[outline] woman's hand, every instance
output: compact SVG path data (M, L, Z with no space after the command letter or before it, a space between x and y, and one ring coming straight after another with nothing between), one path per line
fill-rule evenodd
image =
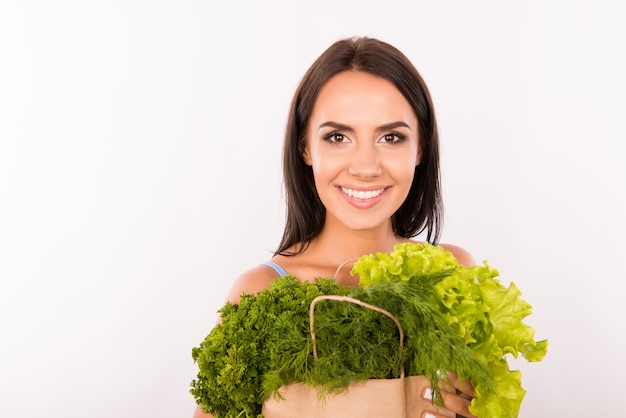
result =
M449 378L450 385L440 387L439 393L440 393L445 406L441 407L433 402L433 391L430 385L430 381L424 376L411 376L406 378L405 382L406 388L407 398L407 417L412 418L477 418L467 410L471 401L474 397L473 387L468 381L460 382L454 374L450 373Z
M440 393L444 402L445 408L444 410L437 408L431 411L426 410L422 417L427 418L442 418L446 417L451 418L477 418L467 410L471 401L474 397L474 391L471 382L467 381L460 382L454 373L449 373L450 385L440 388ZM428 401L432 401L432 391L430 387L426 387L422 392L422 397Z

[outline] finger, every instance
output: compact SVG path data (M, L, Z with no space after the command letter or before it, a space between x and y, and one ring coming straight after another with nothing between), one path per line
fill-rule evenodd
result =
M441 407L434 403L433 398L433 392L430 387L426 387L421 394L422 398L428 402L423 404L424 408L423 412L420 416L420 418L456 418L456 413L447 409L448 408Z
M430 411L424 411L424 413L419 417L422 418L456 418L456 416L454 415L444 415L438 414L434 412Z
M475 392L470 380L468 379L459 380L457 376L453 372L448 372L448 377L449 375L450 382L455 389L459 392L467 395L471 398L475 397Z
M423 416L430 418L433 417L450 417L454 418L458 417L473 418L477 418L469 412L469 408L472 398L465 394L457 394L454 388L453 392L443 389L439 391L442 402L444 403L444 408L439 407L432 403L426 410L427 414ZM423 398L432 402L433 396L432 388L426 387L421 394Z
M471 402L472 398L467 395L463 393L459 394L445 390L441 390L440 393L446 409L452 412L457 416L468 418L476 418L476 416L470 413L468 408Z

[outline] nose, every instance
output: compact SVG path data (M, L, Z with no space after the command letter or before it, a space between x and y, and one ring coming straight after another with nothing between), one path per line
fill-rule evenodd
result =
M379 176L382 172L379 159L379 156L374 145L370 144L359 144L355 149L351 156L350 164L348 170L349 174L364 180L368 180Z

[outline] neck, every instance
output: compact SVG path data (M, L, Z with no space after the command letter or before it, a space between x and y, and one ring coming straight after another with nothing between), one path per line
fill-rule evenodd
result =
M347 259L358 258L367 254L373 254L377 252L388 252L393 251L395 245L406 240L394 235L390 222L372 230L353 230L342 228L332 227L334 228L324 227L319 235L311 244L321 253L325 253L329 261L331 260L338 265Z

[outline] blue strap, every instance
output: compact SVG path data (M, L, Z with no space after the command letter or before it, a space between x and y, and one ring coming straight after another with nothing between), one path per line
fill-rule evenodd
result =
M261 263L261 264L269 267L273 269L278 273L280 277L286 276L287 272L278 264L274 262L270 261L268 261Z

